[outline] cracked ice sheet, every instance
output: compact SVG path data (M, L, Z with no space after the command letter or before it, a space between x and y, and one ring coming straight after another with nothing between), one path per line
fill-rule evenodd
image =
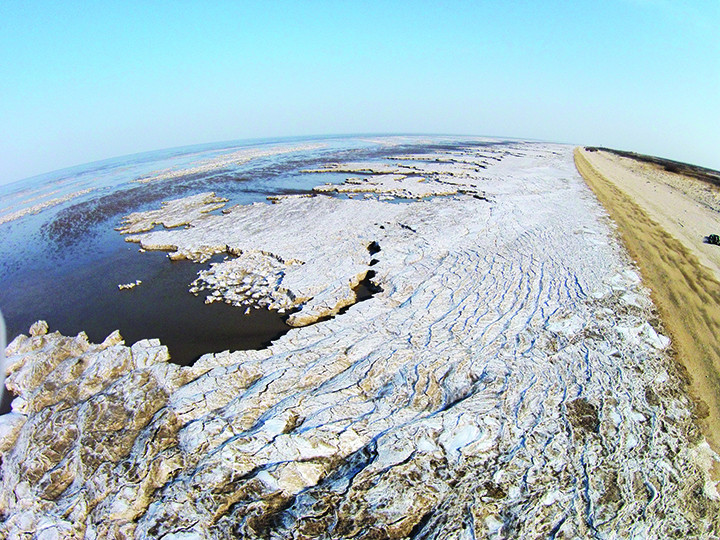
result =
M143 249L166 249L168 245L178 247L172 256L202 261L217 253L228 253L240 256L241 261L230 260L212 265L212 275L200 275L204 282L219 291L231 302L241 306L243 300L262 301L282 309L300 308L299 312L291 314L288 322L295 326L303 326L323 317L336 314L339 310L355 301L354 289L370 269L371 255L367 248L383 234L380 218L392 220L407 211L374 201L358 201L321 197L287 197L272 205L258 203L246 206L235 206L222 215L204 215L188 228L177 230L164 230L129 236L127 240L140 243ZM262 266L270 266L270 259L273 267L272 276L262 276ZM240 264L250 260L257 261L255 270L249 265ZM177 207L181 201L172 203L167 207ZM226 273L224 281L216 279Z
M610 229L603 212L575 171L569 147L518 143L502 161L477 173L476 187L496 195L490 203L465 196L445 197L404 205L316 197L282 199L279 204L238 208L223 216L203 215L192 228L141 234L143 245L174 245L194 258L214 250L255 250L316 266L310 274L298 276L288 290L313 289L366 268L369 241L381 245L374 271L383 291L332 320L292 330L265 350L206 355L192 368L173 367L166 404L137 440L163 427L162 414L173 418L176 440L158 457L138 443L127 457L136 469L159 468L158 479L138 484L129 479L126 465L106 477L105 493L79 523L102 537L121 530L141 537L196 533L200 537L354 537L365 535L407 537L418 526L431 537L534 536L666 536L673 532L706 536L718 523L718 505L700 492L708 458L691 418L691 406L661 335L646 325L654 308ZM4 458L3 514L7 516L23 507L27 512L6 527L42 518L67 528L62 509L79 503L80 492L71 490L54 503L44 501L31 487L15 505L18 454L9 453ZM20 429L19 441L28 439L32 419Z

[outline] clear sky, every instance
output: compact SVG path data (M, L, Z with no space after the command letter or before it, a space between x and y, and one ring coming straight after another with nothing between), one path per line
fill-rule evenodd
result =
M173 146L245 138L363 132L446 133L506 136L608 146L652 154L720 169L720 0L428 1L159 1L95 1L81 2L1 0L0 5L0 183L98 159Z

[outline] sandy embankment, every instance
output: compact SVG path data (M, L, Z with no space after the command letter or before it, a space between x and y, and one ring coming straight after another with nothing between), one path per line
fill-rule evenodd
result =
M604 151L592 151L577 147L575 151L575 162L578 169L617 225L625 245L638 264L645 282L649 286L666 328L671 333L678 359L689 371L691 393L698 402L697 414L708 441L716 451L720 450L720 247L703 243L704 237L712 233L720 233L720 211L717 204L720 189L692 178L666 171L660 166L641 162ZM716 466L716 477L720 475Z

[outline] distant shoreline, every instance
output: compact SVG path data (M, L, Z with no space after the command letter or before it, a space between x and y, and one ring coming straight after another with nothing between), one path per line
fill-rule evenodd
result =
M652 291L652 295L666 329L672 336L677 359L689 372L689 390L696 403L695 415L708 441L717 453L720 449L720 286L714 259L720 255L720 247L702 244L702 236L686 234L694 225L707 234L720 232L720 216L693 198L694 180L679 172L671 171L652 161L642 160L635 156L598 149L576 148L574 154L576 167L617 225L623 242L638 265L645 283ZM674 187L662 182L667 175L673 175ZM715 464L714 477L720 477L720 468Z

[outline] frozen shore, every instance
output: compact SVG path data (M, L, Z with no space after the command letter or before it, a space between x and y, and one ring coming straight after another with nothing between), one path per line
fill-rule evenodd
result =
M169 364L163 345L147 340L126 347L116 333L97 346L82 336L64 337L38 324L8 346L8 386L17 396L11 414L0 417L2 534L75 537L246 538L406 538L706 536L719 533L718 494L707 473L714 456L693 420L693 407L646 288L615 234L614 225L575 169L571 147L536 143L511 143L375 162L332 165L330 171L346 170L356 179L339 188L324 187L314 197L282 197L272 203L220 208L222 193L190 197L154 211L127 216L128 240L199 262L224 253L228 260L199 269L196 291L230 304L289 310L293 329L266 349L205 355L192 368ZM354 287L370 273L380 292L356 304ZM334 191L363 193L368 199L345 199Z

